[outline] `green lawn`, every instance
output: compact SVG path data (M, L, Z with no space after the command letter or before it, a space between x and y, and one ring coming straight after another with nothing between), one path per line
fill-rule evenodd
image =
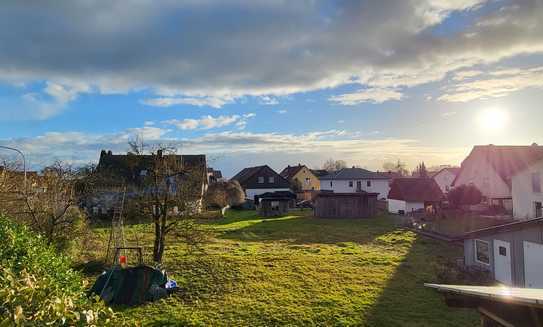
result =
M441 296L434 291L423 287L423 282L436 282L436 269L445 259L461 256L461 249L399 229L391 218L386 216L365 220L337 220L312 218L300 213L273 219L260 219L251 211L230 211L225 219L207 222L206 226L215 236L204 246L205 254L187 254L184 246L172 239L165 255L165 266L183 290L168 299L135 308L117 309L128 322L146 325L219 325L242 326L298 325L417 326L473 326L478 324L478 315L472 310L451 309L444 304ZM126 235L130 238L137 230L141 243L151 244L151 225L126 226ZM107 231L96 228L97 237L104 239Z

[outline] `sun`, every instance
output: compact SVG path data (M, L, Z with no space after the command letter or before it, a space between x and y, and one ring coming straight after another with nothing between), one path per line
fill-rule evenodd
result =
M508 124L509 118L507 112L501 109L491 108L493 109L485 109L480 112L478 116L478 123L480 127L488 131L498 131L503 129Z

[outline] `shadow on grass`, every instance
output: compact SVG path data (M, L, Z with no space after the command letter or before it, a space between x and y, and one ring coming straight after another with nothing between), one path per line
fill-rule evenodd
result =
M379 236L394 231L397 227L392 218L385 215L374 218L366 219L331 219L317 218L309 216L287 216L278 218L258 219L252 223L239 228L224 231L218 238L240 241L252 242L271 241L284 241L296 244L311 244L315 243L332 244L343 242L368 243L372 241Z
M445 263L448 258L455 255L457 250L445 243L424 237L417 236L400 264L395 269L383 290L370 309L365 313L367 326L473 326L478 324L478 316L474 310L448 308L444 302L442 296L433 290L422 285L427 282L438 282L436 276L439 266Z

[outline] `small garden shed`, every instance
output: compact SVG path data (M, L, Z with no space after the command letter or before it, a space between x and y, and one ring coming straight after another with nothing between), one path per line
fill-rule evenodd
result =
M338 193L328 192L318 194L315 200L315 216L322 218L368 218L374 216L377 211L377 201L378 193L370 193L361 191L363 192L349 193Z
M288 195L283 192L270 192L258 196L258 207L257 205L258 215L266 217L279 216L287 214L292 202L294 201L292 196Z

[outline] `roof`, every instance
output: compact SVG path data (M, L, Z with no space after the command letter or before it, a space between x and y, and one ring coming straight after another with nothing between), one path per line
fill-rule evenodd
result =
M425 283L424 285L427 287L436 289L442 292L453 293L472 296L485 299L501 302L520 304L543 307L543 289L520 288L516 288L500 286L480 286L458 285L453 285L431 284Z
M261 166L249 167L242 169L240 172L230 179L235 180L236 180L241 184L242 184L248 180L255 174L266 166L267 165L265 165Z
M300 164L296 166L290 166L290 165L283 169L280 174L282 177L288 180L291 180L301 169L305 167L305 165L302 165Z
M535 144L528 146L498 146L494 145L476 146L473 149L466 159L462 162L461 169L453 183L453 186L467 164L468 166L472 161L482 157L485 160L489 163L500 177L511 187L511 178L517 173L525 169L534 163L540 160L543 160L543 146L539 146Z
M322 169L311 169L311 171L315 176L319 178L321 177L329 174L329 171Z
M373 193L362 191L358 192L343 193L327 192L319 192L316 197L351 197L355 196L359 197L366 196L373 196L377 197L380 193Z
M505 224L497 225L484 228L472 231L462 235L460 239L469 239L487 235L493 235L499 233L519 230L536 225L543 223L543 217L534 219L519 221L510 222Z
M208 167L207 169L208 175L209 173L211 177L212 176L218 179L222 178L222 172L220 170L216 170L210 167Z
M434 202L442 200L444 196L438 184L432 178L399 178L394 180L393 181L388 196L389 199L402 200L412 202L423 202L427 201Z
M451 173L456 176L457 176L460 171L460 167L446 167L442 169L437 171L430 174L430 178L431 176L432 178L438 175L443 172L447 171Z
M390 177L384 174L374 172L364 169L360 168L356 168L344 168L340 170L335 172L331 172L327 175L321 177L318 179L325 180L344 180L367 179L390 179Z

